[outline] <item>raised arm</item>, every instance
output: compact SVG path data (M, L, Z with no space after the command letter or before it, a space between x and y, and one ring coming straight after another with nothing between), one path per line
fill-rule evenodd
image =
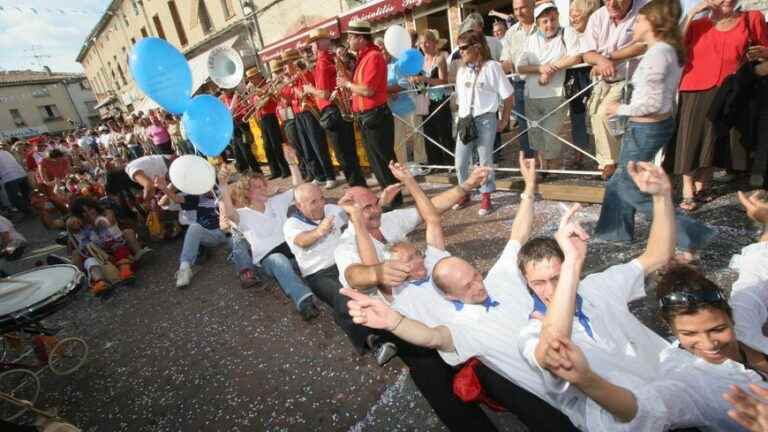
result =
M653 219L645 252L638 259L646 274L650 274L668 263L673 256L676 242L676 236L674 207L671 196L671 185L667 176L662 168L649 162L629 162L627 166L628 172L641 192L651 194L653 203Z
M366 326L370 328L386 330L398 337L414 345L435 349L445 352L455 352L455 347L449 330L446 326L428 327L418 321L412 320L395 311L381 301L349 289L343 288L340 293L353 299L348 302L349 313L355 323Z
M228 165L224 165L220 169L218 174L219 186L222 192L222 197L220 203L220 211L224 211L224 216L230 221L236 225L239 223L239 215L232 202L231 195L231 191L228 183L233 170L233 168Z
M418 211L426 226L426 240L427 244L441 250L445 250L445 243L444 234L441 222L441 215L431 201L420 187L409 169L391 160L389 168L392 173L406 188L414 199Z
M758 242L764 242L768 241L768 202L764 200L764 192L755 192L748 196L742 192L738 192L739 199L749 218L762 226L762 232Z
M519 162L520 170L525 182L525 187L523 192L520 197L520 204L511 228L510 241L516 241L522 245L528 240L532 231L534 216L534 207L536 183L536 159L525 159L522 150L519 154Z
M492 167L476 166L469 178L462 184L454 187L433 197L432 202L437 211L441 214L449 209L466 195L470 193L486 181L485 180L492 170Z
M289 145L283 142L282 148L284 153L285 158L289 165L289 169L291 173L292 183L293 187L296 187L304 183L304 180L299 168L299 160L295 149Z

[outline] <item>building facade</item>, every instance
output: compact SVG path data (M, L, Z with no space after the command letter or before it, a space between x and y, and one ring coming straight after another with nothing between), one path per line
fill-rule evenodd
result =
M42 72L30 71L0 71L0 141L15 137L22 138L47 133L57 133L69 131L79 127L92 127L98 123L100 117L95 109L97 101L88 81L83 74L54 73L47 68Z
M257 52L264 46L282 37L286 32L303 24L312 24L360 3L355 0L314 1L296 0L112 0L105 13L84 42L77 60L84 68L98 100L97 108L104 117L120 112L143 111L156 106L141 93L131 78L128 63L132 47L144 37L159 37L166 40L182 52L189 60L195 86L201 85L208 77L206 69L207 52L220 45L231 46L239 52L246 66L258 64Z

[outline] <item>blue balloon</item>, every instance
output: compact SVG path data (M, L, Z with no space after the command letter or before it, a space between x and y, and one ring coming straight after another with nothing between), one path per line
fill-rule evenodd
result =
M424 58L419 50L411 48L403 52L400 59L397 63L400 70L404 75L409 76L415 75L422 71L424 62Z
M233 119L228 109L220 100L213 96L204 94L194 97L182 117L182 122L188 138L200 152L207 156L215 157L222 153L229 143L233 134Z
M192 75L186 58L171 44L160 38L149 37L140 40L133 48L129 59L129 65L132 76L143 93L167 111L176 114L182 114L189 104L192 92Z

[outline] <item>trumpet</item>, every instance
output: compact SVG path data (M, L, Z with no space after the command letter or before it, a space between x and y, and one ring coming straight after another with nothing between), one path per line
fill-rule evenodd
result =
M240 115L247 121L260 109L268 103L270 99L282 92L285 87L291 83L291 81L286 81L283 77L267 84L266 89L258 99L246 105L241 112L237 113Z
M335 63L337 74L337 86L331 94L330 97L331 102L336 104L340 112L342 119L346 121L353 121L353 116L351 108L351 99L352 95L348 88L338 85L338 83L341 79L348 80L350 79L350 74L344 60L339 56L335 56Z

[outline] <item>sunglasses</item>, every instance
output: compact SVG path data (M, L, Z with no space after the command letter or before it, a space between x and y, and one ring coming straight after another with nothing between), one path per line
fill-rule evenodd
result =
M475 44L469 44L467 45L460 45L458 48L459 51L465 51L475 46Z
M711 304L727 301L722 292L718 290L705 290L707 291L689 292L672 292L659 299L659 304L661 308L670 307L682 307L680 306L690 307L702 304Z

